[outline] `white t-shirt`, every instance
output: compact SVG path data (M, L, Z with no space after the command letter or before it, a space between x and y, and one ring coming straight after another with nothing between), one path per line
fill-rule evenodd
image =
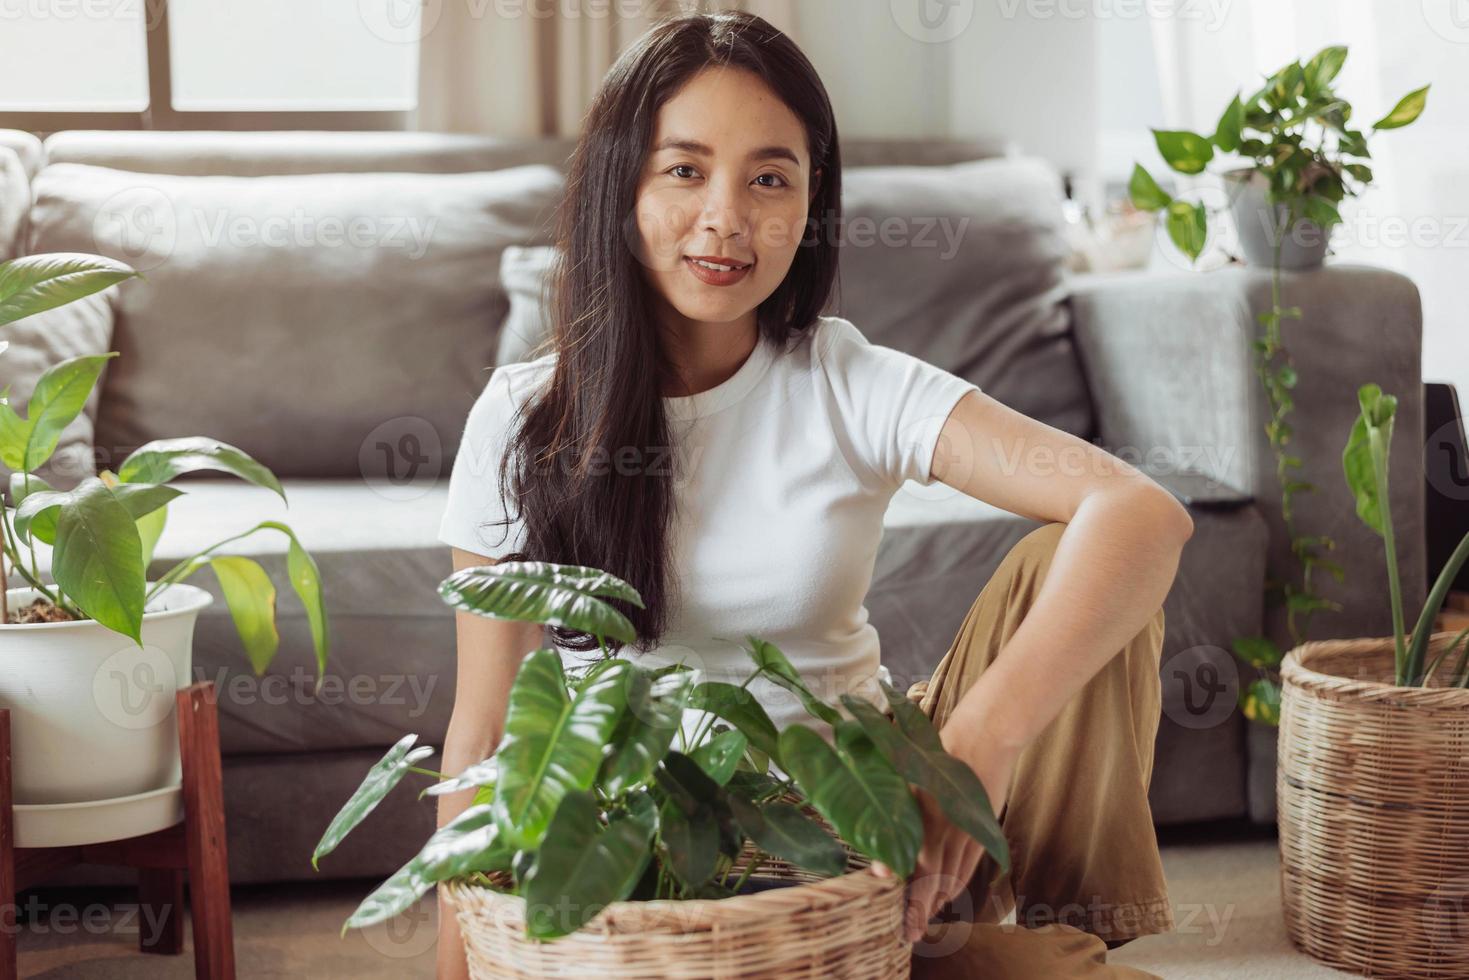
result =
M822 317L781 352L762 339L736 373L711 390L663 401L682 465L671 545L680 603L658 648L645 654L624 646L618 654L650 668L681 660L701 670L703 679L742 684L754 666L742 649L746 633L768 641L783 651L814 693L846 715L838 696L848 692L881 707L886 703L875 679L892 680L880 663L879 637L865 607L887 506L905 480L930 485L929 469L942 425L959 398L978 386L913 356L871 343L845 318ZM556 354L497 368L470 412L454 468L438 538L450 545L495 559L519 549L524 541L523 524L480 526L505 516L498 485L499 465L514 413L550 374ZM795 695L762 677L748 685L778 729L803 722L830 741L831 727L810 716ZM561 651L566 666L582 666L593 652ZM685 720L686 737L706 715L691 710Z

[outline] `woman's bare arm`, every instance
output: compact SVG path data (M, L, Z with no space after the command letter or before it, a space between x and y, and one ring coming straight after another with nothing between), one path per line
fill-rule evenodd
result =
M502 736L509 691L523 656L541 644L542 628L539 624L491 619L460 611L456 615L457 647L457 676L454 705L443 748L440 770L451 776L492 755ZM468 972L457 922L440 891L437 966L437 980L467 980ZM467 790L438 798L437 825L442 827L470 805L475 791ZM495 560L456 548L452 549L454 569L497 564Z

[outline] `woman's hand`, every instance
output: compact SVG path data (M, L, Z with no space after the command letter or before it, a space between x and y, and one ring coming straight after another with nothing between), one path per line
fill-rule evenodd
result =
M914 791L922 816L924 841L913 873L908 880L908 898L904 926L908 942L916 942L922 938L928 922L942 907L962 891L975 873L984 850L972 837L949 821L932 795L919 786ZM993 811L998 817L1004 806L1018 751L996 747L993 742L958 737L946 726L940 734L948 752L972 766L985 788ZM892 870L880 862L871 865L874 875L890 877ZM951 740L962 743L967 752L956 751L956 746L948 744Z

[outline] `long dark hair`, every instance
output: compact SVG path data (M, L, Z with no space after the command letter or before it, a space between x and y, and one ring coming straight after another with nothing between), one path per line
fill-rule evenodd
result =
M524 550L506 558L593 566L611 572L638 588L646 608L615 602L637 629L636 649L652 650L669 623L677 589L670 568L670 531L680 456L673 447L660 393L670 373L636 254L635 198L661 106L699 72L710 67L744 68L762 78L804 124L816 191L796 257L782 284L757 309L759 340L782 350L793 334L812 327L832 289L837 267L836 244L820 231L823 221L840 219L840 161L836 127L828 96L813 66L794 43L762 18L738 11L682 16L654 26L620 57L607 74L586 116L583 131L569 164L566 194L557 212L558 253L551 275L551 324L555 369L542 393L527 403L501 464L500 483L506 502L517 502L525 528ZM598 648L592 635L552 626L554 640L565 649L584 651ZM638 450L634 467L610 465L624 446Z

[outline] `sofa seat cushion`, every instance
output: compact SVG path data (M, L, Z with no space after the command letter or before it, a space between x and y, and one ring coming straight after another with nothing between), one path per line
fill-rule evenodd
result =
M498 280L500 253L508 244L544 244L565 183L559 170L541 165L463 174L343 173L250 177L157 175L76 164L52 164L35 176L28 251L95 251L129 263L148 277L120 287L114 343L121 356L109 369L98 414L99 465L113 467L133 447L152 439L203 434L238 446L283 476L327 477L400 476L407 469L447 474L465 418L491 367L508 302Z

